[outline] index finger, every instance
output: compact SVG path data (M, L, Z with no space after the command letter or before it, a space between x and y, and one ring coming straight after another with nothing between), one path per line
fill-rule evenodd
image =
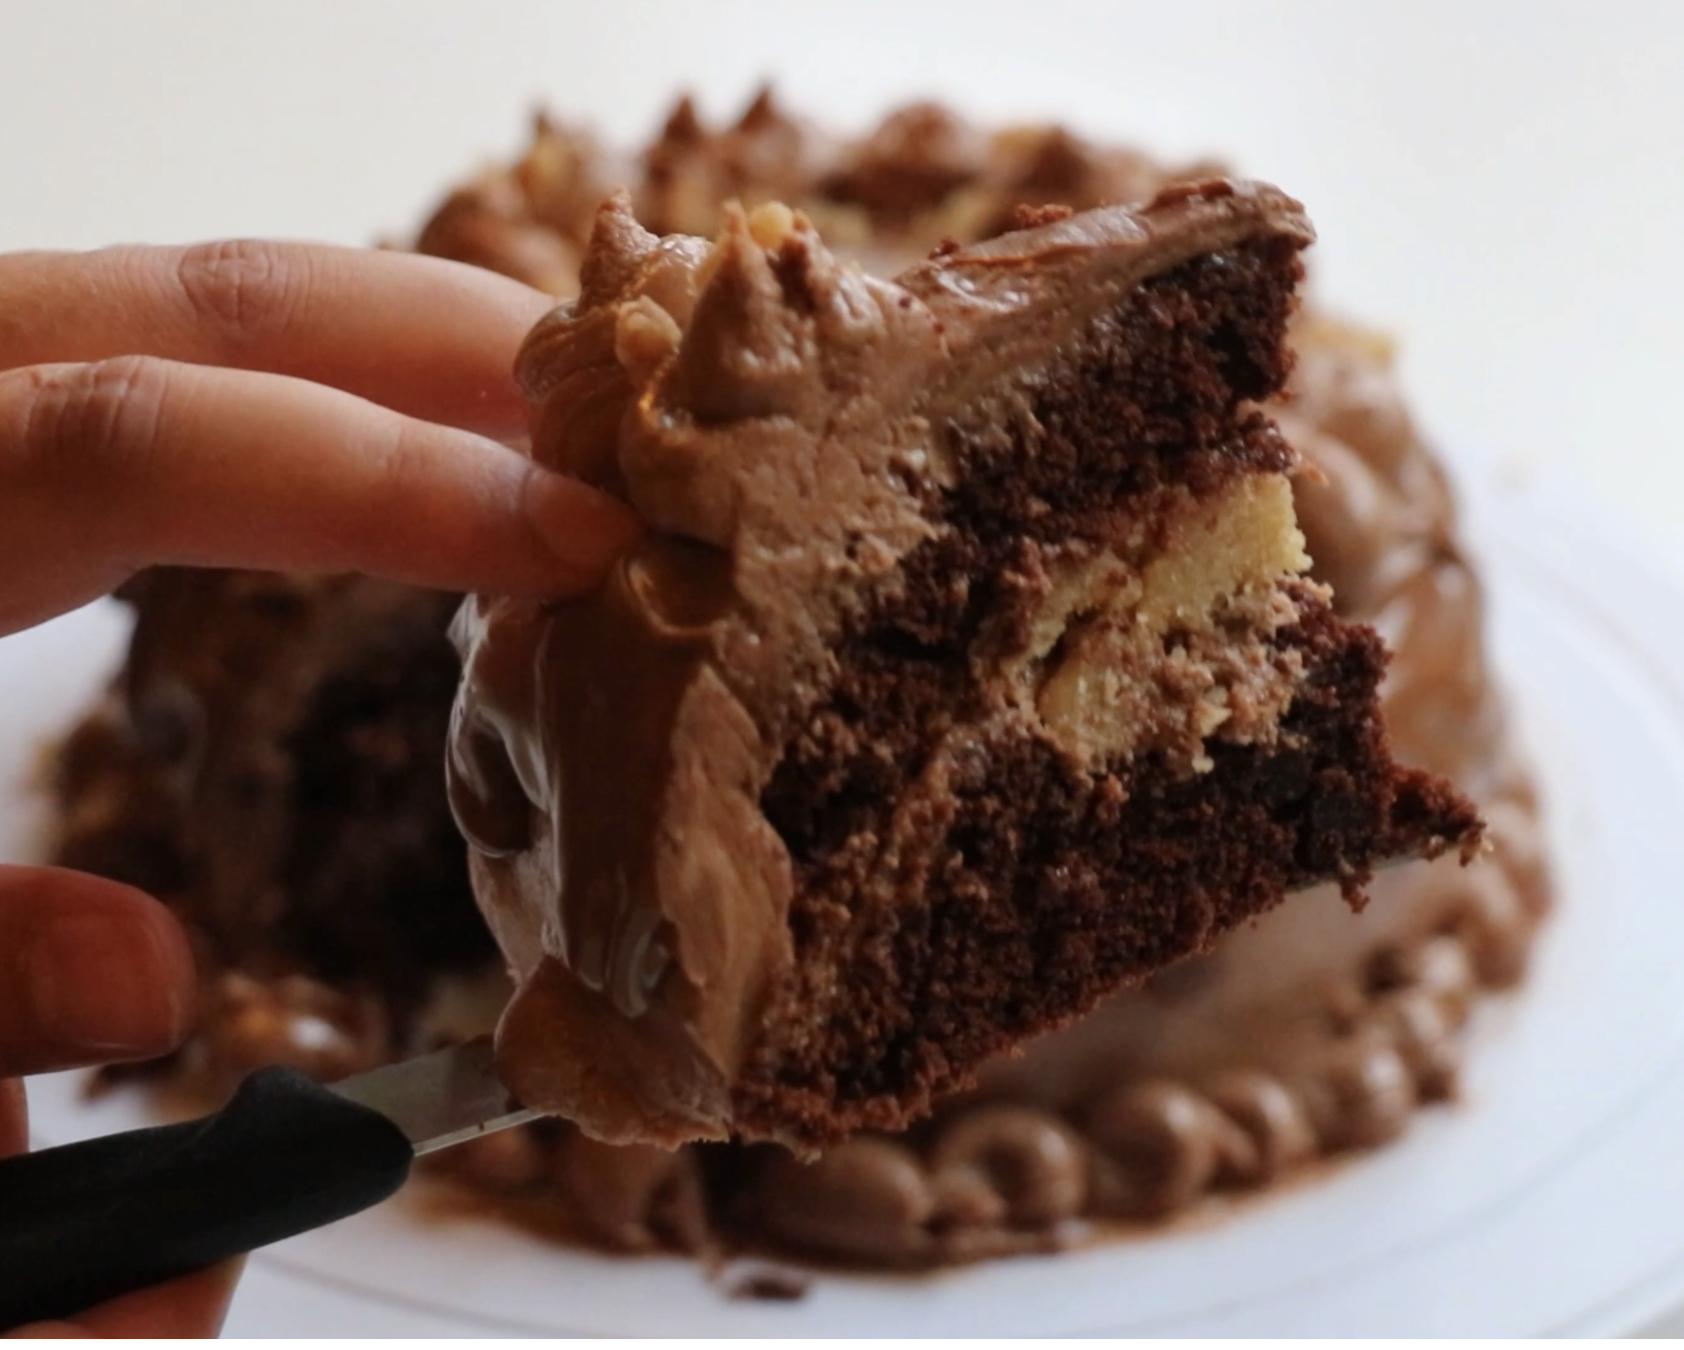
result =
M0 370L55 363L86 363L131 354L293 376L341 389L415 417L501 437L521 434L526 414L512 375L517 350L526 333L555 300L508 278L465 265L406 253L305 243L240 240L181 247L124 246L83 253L35 252L0 256Z
M120 358L91 365L35 367L0 374L0 634L22 628L107 592L138 567L161 563L321 572L362 572L412 584L545 599L581 592L597 584L638 535L638 521L621 502L481 436L413 419L328 387L285 377L138 358Z

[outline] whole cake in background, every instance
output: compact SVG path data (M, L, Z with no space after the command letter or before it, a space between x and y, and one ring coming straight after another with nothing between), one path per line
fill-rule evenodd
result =
M1396 655L1382 693L1397 757L1447 776L1479 804L1493 852L1464 871L1451 858L1379 875L1365 913L1353 917L1333 886L1308 894L983 1074L981 1084L902 1136L864 1135L804 1164L778 1149L707 1144L670 1152L599 1144L553 1120L445 1153L442 1166L546 1225L622 1250L755 1247L874 1265L925 1265L1069 1245L1114 1222L1156 1221L1209 1197L1256 1188L1328 1154L1374 1146L1400 1133L1415 1107L1454 1095L1462 1029L1484 991L1518 982L1549 892L1535 799L1485 660L1480 585L1460 552L1446 480L1398 401L1385 341L1310 312L1295 323L1296 373L1272 414L1309 465L1293 487L1315 577L1331 584L1338 613L1376 625ZM155 571L127 588L138 619L128 662L105 703L72 735L59 761L60 861L131 881L171 902L195 934L205 975L205 1020L195 1043L159 1070L216 1091L257 1063L286 1060L329 1078L490 1027L508 991L470 892L440 770L457 664L445 634L455 599L363 580ZM420 234L419 247L569 293L598 204L619 183L648 228L713 234L727 201L785 200L874 268L890 273L942 242L992 237L1029 207L1136 202L1212 166L1171 171L1133 152L1096 148L1055 127L983 133L933 105L902 110L860 142L830 140L760 96L735 125L710 130L684 102L640 159L616 160L585 134L540 120L526 156L454 192Z

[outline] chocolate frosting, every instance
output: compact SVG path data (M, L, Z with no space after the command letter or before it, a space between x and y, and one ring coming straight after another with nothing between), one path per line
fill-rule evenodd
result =
M788 856L757 803L794 716L813 699L847 614L893 580L896 562L928 535L923 496L952 478L940 429L1021 364L1045 359L1063 335L1149 277L1192 257L1258 237L1312 238L1298 203L1266 185L1218 180L1167 191L1142 209L1100 209L934 256L887 283L830 254L806 218L776 207L730 211L716 245L646 233L622 195L603 207L582 272L580 299L557 309L528 339L518 373L539 407L533 454L624 496L650 524L650 534L595 595L555 607L480 597L463 609L456 635L467 665L448 757L452 804L472 845L476 891L520 985L500 1028L500 1066L514 1092L608 1140L719 1137L730 1129L727 1088L747 1052L770 982L791 960L786 920L793 886Z
M1095 144L1057 125L1028 125L989 130L967 122L948 109L924 101L899 108L857 140L838 138L791 112L769 87L761 89L734 122L710 126L687 95L678 100L654 138L632 161L608 153L589 130L538 114L527 151L508 168L488 171L449 197L422 229L418 250L493 268L558 294L569 293L592 229L595 207L615 183L628 185L636 218L659 234L684 233L712 238L723 224L725 203L781 201L803 211L831 245L872 261L874 271L892 273L945 237L973 240L1011 229L1018 207L1054 204L1080 211L1104 205L1144 202L1169 183L1218 177L1226 171L1212 160L1171 167L1133 149Z

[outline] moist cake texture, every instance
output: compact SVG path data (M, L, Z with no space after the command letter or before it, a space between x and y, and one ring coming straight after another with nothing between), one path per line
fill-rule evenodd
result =
M428 1161L544 1232L625 1251L809 1253L849 1264L919 1266L1061 1247L1263 1187L1328 1155L1376 1146L1400 1132L1416 1109L1455 1094L1465 1024L1490 994L1518 982L1550 893L1537 800L1484 652L1482 587L1462 548L1447 483L1400 400L1385 340L1311 313L1294 321L1290 399L1266 405L1304 462L1291 481L1314 580L1331 584L1336 612L1377 626L1394 655L1381 692L1396 756L1447 776L1480 805L1494 849L1464 870L1453 857L1378 873L1365 911L1353 916L1334 885L1316 888L1014 1057L986 1065L977 1089L940 1103L932 1120L901 1134L860 1136L804 1166L777 1148L606 1146L553 1119L483 1139ZM455 600L367 581L176 571L152 572L129 593L138 620L127 669L59 757L60 859L151 888L189 922L204 975L200 1029L183 1053L149 1068L215 1098L256 1063L289 1061L329 1079L492 1028L508 990L473 900L439 772L457 663L443 631ZM1210 176L1216 165L1174 167L1049 126L982 131L929 104L904 111L856 143L828 137L763 97L737 122L712 128L683 106L645 155L618 157L583 131L542 118L527 153L452 193L418 244L570 295L597 206L615 184L629 184L639 218L657 229L716 234L726 196L795 202L833 243L891 273L949 237L975 241L1011 224L1019 204L1142 202L1170 181ZM258 850L233 887L247 839L288 839L316 821L311 866L285 865L288 848ZM263 782L236 822L232 783Z
M623 195L603 208L582 266L582 293L534 330L518 365L537 410L534 457L626 496L650 531L597 595L571 603L476 600L461 624L466 666L449 759L453 803L471 845L476 891L518 983L499 1030L499 1071L520 1098L610 1142L678 1143L733 1134L813 1149L862 1127L902 1128L984 1062L1320 879L1340 880L1354 901L1376 861L1477 843L1476 812L1443 782L1391 764L1375 703L1385 654L1373 632L1340 622L1307 567L1291 504L1292 451L1257 405L1282 387L1291 362L1283 341L1311 231L1297 203L1268 186L1217 178L1165 189L1142 208L1028 212L1028 226L970 247L945 246L889 283L833 256L806 218L776 204L728 211L715 242L646 233Z

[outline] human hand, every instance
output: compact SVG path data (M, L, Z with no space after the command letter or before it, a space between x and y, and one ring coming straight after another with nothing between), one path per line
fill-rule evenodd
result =
M22 1076L61 1069L153 1057L178 1047L190 1030L196 1000L192 958L181 927L161 904L132 888L63 869L0 866L0 1157L27 1148L27 1121ZM216 1334L225 1316L238 1272L238 1263L229 1263L101 1304L70 1322L39 1323L0 1333L9 1336L207 1336Z
M543 469L490 437L521 435L525 416L511 373L518 344L552 299L508 279L460 265L403 253L245 241L184 248L114 248L86 254L0 254L0 636L107 593L138 568L158 562L367 573L442 588L549 597L593 586L637 532L629 510L609 497Z
M440 588L552 597L592 587L637 533L629 510L603 494L544 470L492 438L520 436L525 416L511 376L516 348L551 299L493 274L407 254L244 242L186 249L118 248L83 255L36 253L0 256L0 636L107 593L140 566L167 563L369 573ZM191 958L182 931L160 904L129 888L59 869L0 867L0 1156L27 1146L22 1076L79 1065L156 1057L186 1036L195 1000ZM113 1300L69 1323L20 1329L38 1335L212 1335L221 1324L237 1274L236 1263Z

